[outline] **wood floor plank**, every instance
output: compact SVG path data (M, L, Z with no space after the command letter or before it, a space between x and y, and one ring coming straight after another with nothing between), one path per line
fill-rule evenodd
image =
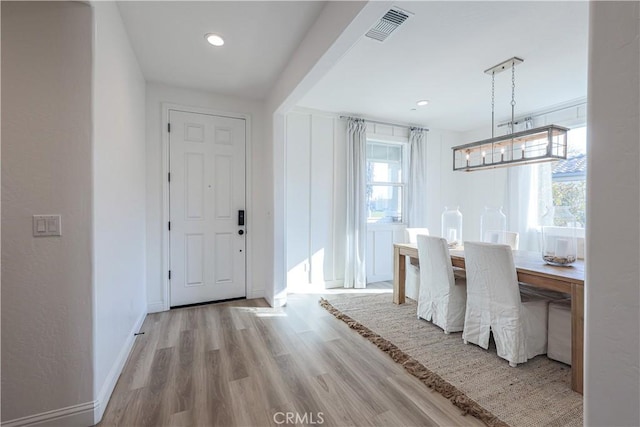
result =
M367 417L373 417L388 410L388 402L371 388L362 375L359 369L354 370L349 366L351 363L340 355L335 353L328 345L316 346L318 357L322 358L333 367L332 373L341 379L341 391L344 395L361 396L366 397L362 403L361 410L365 413ZM335 340L330 343L333 343L340 340Z
M328 373L316 377L312 385L316 390L316 392L322 399L326 408L323 412L323 419L326 413L330 412L332 418L336 425L345 426L366 426L373 424L369 421L373 419L378 415L373 410L372 412L366 402L370 397L366 394L357 394L352 388L346 387L342 379L333 373Z
M242 348L239 341L238 332L234 324L231 311L232 307L226 306L221 309L220 314L220 326L222 334L223 345L220 351L224 356L222 361L230 370L229 380L237 380L248 376L244 358L242 356Z
M246 377L241 379L230 382L231 401L233 412L236 416L236 425L247 426L256 426L265 425L265 420L269 419L272 411L268 404L261 394L262 388L255 377ZM247 405L251 405L251 410L247 410Z
M250 328L246 330L241 334L245 350L244 356L247 356L249 375L253 380L257 392L265 407L273 409L279 407L288 401L288 397L283 383L280 377L278 369L275 360L270 355L265 347L254 344L260 340L255 329Z
M458 423L469 426L485 426L481 421L471 416L466 416L462 414L458 408L448 402L448 400L435 391L428 389L425 392L425 385L420 382L416 377L398 374L388 378L389 388L393 388L410 400L419 408L420 412L429 414L429 418L433 421L433 425L446 425L452 419L457 419ZM428 395L428 399L421 398L426 392Z
M211 306L204 306L195 311L198 313L198 323L199 327L198 332L203 334L206 351L215 350L219 350L222 346L222 330L220 322L219 313L220 309L213 305Z
M229 369L227 364L222 360L228 356L220 350L214 350L207 352L205 361L206 365L206 383L207 387L206 394L206 404L208 408L208 420L211 425L236 425L234 417L229 385L229 380L233 377L233 373L224 369Z
M318 306L318 295L292 295L285 308L269 308L264 300L247 300L177 309L147 316L141 330L146 334L138 336L100 424L106 426L277 426L289 416L290 425L309 425L322 419L322 426L481 425L479 421L462 415L449 401L426 387L372 344Z
M182 329L182 318L184 313L190 309L187 308L183 309L177 309L164 312L168 315L161 317L161 324L159 325L160 329L163 333L159 334L158 340L158 348L168 348L176 346L178 342L180 333Z
M161 323L162 317L158 314L152 314L147 316L140 332L145 332L144 335L138 335L131 355L124 369L119 382L126 381L130 383L129 389L135 389L145 387L148 383L150 376L150 372L158 341L161 334Z

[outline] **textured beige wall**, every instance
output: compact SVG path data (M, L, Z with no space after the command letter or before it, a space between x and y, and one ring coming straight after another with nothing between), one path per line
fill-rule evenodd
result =
M589 243L586 264L587 270L585 288L585 426L640 426L640 365L640 268L640 171L638 166L640 159L640 4L636 2L592 2L590 10L588 156L587 238Z
M92 26L90 5L78 2L2 2L2 134L3 138L2 197L2 421L9 420L92 401L92 308L91 233L92 185L91 114ZM62 218L62 237L32 238L32 218L33 214L60 214Z

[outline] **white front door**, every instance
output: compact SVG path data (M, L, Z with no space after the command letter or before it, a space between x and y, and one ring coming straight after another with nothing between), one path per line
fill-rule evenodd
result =
M170 218L169 223L171 306L177 306L246 296L245 269L245 226L241 225L240 214L245 208L245 120L204 114L169 110L169 128L170 174L169 178Z

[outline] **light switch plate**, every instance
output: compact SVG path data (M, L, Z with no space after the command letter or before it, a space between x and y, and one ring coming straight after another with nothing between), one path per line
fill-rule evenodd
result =
M33 227L33 237L61 236L61 215L33 215L32 219Z

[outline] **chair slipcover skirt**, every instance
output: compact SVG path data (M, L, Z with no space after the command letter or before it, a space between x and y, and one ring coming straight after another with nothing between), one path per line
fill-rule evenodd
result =
M488 348L490 334L493 333L498 356L509 361L510 365L514 366L538 355L546 353L547 341L547 300L528 296L521 299L512 252L510 246L486 243L464 242L467 277L467 305L463 335L463 341L476 344L486 349Z
M420 235L418 239L418 248L420 264L420 289L418 301L418 317L432 322L443 329L445 333L462 331L464 324L464 320L466 301L466 288L464 280L454 279L452 265L447 243L445 239Z
M416 301L418 300L420 279L419 266L411 264L411 260L409 256L406 256L405 285L405 295L410 298ZM405 240L409 243L417 243L417 235L429 235L429 231L428 228L405 228Z

